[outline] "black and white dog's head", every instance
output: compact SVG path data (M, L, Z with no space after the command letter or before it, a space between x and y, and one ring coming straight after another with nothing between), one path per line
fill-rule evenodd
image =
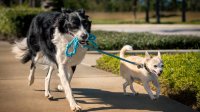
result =
M89 34L91 30L91 21L89 21L89 16L85 15L85 11L82 9L75 11L74 11L70 9L62 9L62 13L58 19L55 25L56 25L61 33L71 35L71 37L76 37L74 36L78 37L79 41L81 44L85 44L89 35Z

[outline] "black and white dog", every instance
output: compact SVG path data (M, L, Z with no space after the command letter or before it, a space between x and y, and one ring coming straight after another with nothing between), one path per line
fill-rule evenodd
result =
M83 45L87 44L87 39L89 35L91 28L91 21L87 18L90 16L85 15L85 10L79 10L75 11L68 9L62 9L62 12L49 12L40 14L33 18L26 38L21 41L16 43L13 47L12 51L16 54L16 58L20 59L22 63L27 63L25 62L31 61L30 73L28 78L29 82L29 85L32 85L34 81L34 72L37 64L46 65L48 69L48 73L45 79L45 96L51 98L50 89L50 81L51 75L54 69L58 69L58 75L60 79L63 89L69 102L70 106L73 111L80 111L81 107L77 104L74 98L70 85L71 80L76 67L81 62L84 57L87 50L86 48L83 48ZM77 52L74 56L70 57L65 56L65 50L66 44L72 40L74 36L78 37L79 42L79 46ZM72 51L72 47L71 49L68 51Z

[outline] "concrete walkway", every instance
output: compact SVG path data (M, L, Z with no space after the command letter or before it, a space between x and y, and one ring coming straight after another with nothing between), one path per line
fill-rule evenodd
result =
M147 112L151 111L153 112L157 111L162 112L190 112L194 111L191 108L179 103L164 96L162 96L156 101L151 101L149 97L144 90L143 87L137 84L134 84L135 88L140 94L137 96L124 96L122 92L122 86L123 82L124 82L122 78L107 72L90 67L89 67L82 64L78 66L71 84L76 99L78 103L83 109L84 112L141 112ZM52 78L51 85L51 90L54 100L50 101L44 97L44 79L46 72L39 69L36 70L36 79L34 85L29 88L27 78L28 77L29 67L30 63L23 65L18 62L10 52L11 48L10 44L4 42L0 42L0 112L70 112L69 106L67 101L65 100L64 93L56 91L57 84L59 83L59 80L55 73ZM94 58L90 58L90 55L86 55L86 57L83 62L87 64L87 61Z
M110 31L127 32L148 32L157 34L168 35L193 35L200 36L200 25L194 25L176 24L118 24L114 25L106 24L95 24L93 25L92 26L92 30L97 30Z

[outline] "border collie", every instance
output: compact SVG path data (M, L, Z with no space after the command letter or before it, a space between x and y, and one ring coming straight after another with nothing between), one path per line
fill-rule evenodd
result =
M20 59L23 64L29 61L31 61L30 73L28 78L29 82L29 85L32 85L34 81L34 73L37 64L41 64L47 66L48 70L48 73L45 79L45 96L52 99L52 95L50 93L50 81L51 75L54 69L58 70L58 75L60 79L61 83L67 99L69 102L72 111L81 111L81 107L77 104L75 100L71 89L70 82L77 65L81 62L84 57L87 50L86 48L83 48L83 45L87 44L87 39L89 35L91 28L91 22L83 9L74 11L70 9L62 9L62 12L48 12L40 14L33 18L26 38L21 41L16 43L13 47L12 52L16 54L16 58ZM79 42L79 46L77 52L74 56L70 57L65 56L65 50L66 44L72 40L75 36L78 37ZM74 50L71 47L69 50L70 51Z

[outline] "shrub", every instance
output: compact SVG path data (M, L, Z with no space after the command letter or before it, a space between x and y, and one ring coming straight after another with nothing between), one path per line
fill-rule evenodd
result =
M162 58L164 62L164 66L165 66L163 74L159 77L159 81L161 84L161 90L163 94L168 96L171 98L181 102L196 109L200 110L200 57L200 53L185 53L181 54L173 54L175 55L164 54L163 53ZM97 68L98 68L109 71L116 74L119 74L119 60L113 58L108 56L103 55L98 61L97 59Z
M27 31L29 28L29 26L33 17L42 11L40 9L36 9L23 7L7 8L0 7L0 19L1 17L0 26L0 35L4 37L11 37L15 36L19 37L26 36Z
M121 49L124 45L128 44L132 46L133 46L134 49L139 49L137 50L144 49L199 49L200 47L200 38L195 36L191 36L175 35L160 35L148 33L134 33L116 32L97 31L93 31L97 38L96 42L100 49L105 50L117 50Z

